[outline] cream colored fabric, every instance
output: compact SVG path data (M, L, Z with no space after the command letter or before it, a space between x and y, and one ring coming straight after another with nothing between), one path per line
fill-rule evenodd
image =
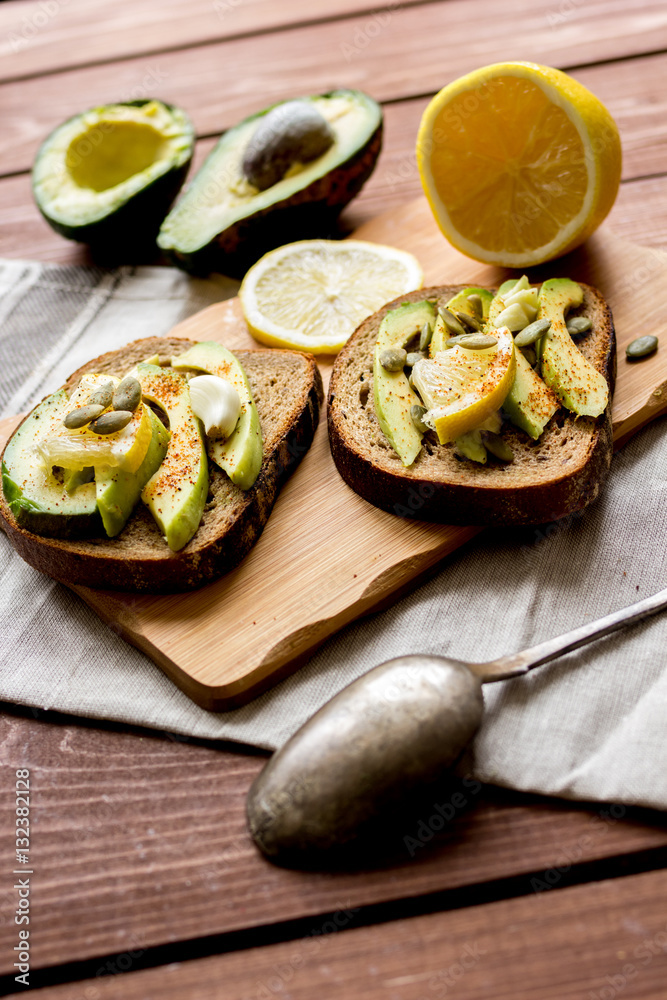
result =
M422 651L480 661L533 645L667 587L667 444L665 420L638 434L616 457L610 481L601 498L586 513L546 527L484 532L467 547L446 561L434 578L386 611L347 628L324 645L298 673L244 708L214 715L192 704L146 657L127 645L68 590L33 571L14 554L4 536L0 536L0 699L25 705L146 726L174 734L174 738L205 737L275 748L342 686L384 660L403 653ZM665 613L544 666L527 678L485 687L486 719L465 764L482 781L571 798L667 808L667 617ZM170 269L145 268L112 272L0 262L0 405L6 413L20 411L62 383L66 375L89 357L140 336L165 333L181 318L235 291L234 283L194 281Z

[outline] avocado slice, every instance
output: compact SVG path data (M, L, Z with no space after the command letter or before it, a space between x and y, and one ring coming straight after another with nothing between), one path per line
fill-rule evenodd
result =
M241 412L233 433L224 441L208 440L208 455L229 477L240 489L247 490L254 484L262 465L262 437L259 417L248 380L241 365L232 353L216 342L199 342L183 354L171 359L174 370L194 369L224 378L235 387L241 402Z
M42 462L37 445L44 432L59 425L69 407L69 399L64 389L60 389L40 403L23 422L9 441L4 451L2 467L3 491L7 502L19 526L38 535L63 539L88 537L105 534L98 509L94 482L82 485L70 495L63 481L54 475L53 470Z
M380 362L380 355L385 348L404 348L414 336L418 335L424 324L435 325L436 311L435 302L426 300L421 302L405 303L385 315L381 322L375 347L373 372L375 409L381 429L406 467L413 463L421 448L422 433L415 425L410 412L411 405L421 405L421 400L411 387L403 370L392 372L384 368Z
M373 99L361 91L341 89L325 94L301 98L327 122L333 133L333 142L319 156L306 160L301 139L295 140L292 164L275 183L262 190L250 182L244 169L244 156L264 118L289 102L281 102L257 113L225 132L160 228L157 244L174 264L194 273L205 274L211 271L220 271L237 277L269 249L302 238L328 235L335 219L342 209L359 191L372 172L381 148L382 132L382 110ZM280 156L285 156L285 145L280 143Z
M132 372L140 382L144 399L156 403L166 412L169 422L170 438L166 455L161 465L143 488L141 498L148 508L172 550L177 551L184 547L199 527L208 492L208 466L200 423L192 411L187 383L183 375L170 369L140 362Z
M455 441L455 450L464 457L481 464L486 464L488 456L486 449L482 441L481 429L475 429L459 436Z
M192 123L184 110L154 99L144 99L92 108L67 120L48 136L37 153L32 172L33 194L39 210L51 227L66 238L111 250L117 249L127 253L154 241L160 225L185 178L192 158L195 138Z
M559 408L560 402L553 391L533 369L521 350L515 350L516 372L513 385L501 408L513 424L525 432L535 441L539 438L548 422ZM502 296L516 287L516 280L510 279L501 285L491 304L489 314L489 322L492 327L505 306Z
M609 400L609 388L606 380L582 354L566 329L565 315L568 309L580 305L583 300L583 291L576 282L564 277L545 281L540 289L538 317L551 319L551 328L542 340L540 350L542 378L555 392L566 407L578 415L598 416L604 412Z
M155 413L147 406L151 425L152 435L145 457L136 472L132 473L116 468L105 466L96 470L95 477L97 504L107 536L114 537L122 530L139 500L142 491L148 481L159 469L167 452L170 433Z

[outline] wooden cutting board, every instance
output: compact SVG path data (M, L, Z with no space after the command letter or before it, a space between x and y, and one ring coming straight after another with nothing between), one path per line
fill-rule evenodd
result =
M396 598L441 560L473 537L481 528L442 526L403 519L376 509L358 497L341 480L330 458L324 413L313 445L282 491L259 542L236 570L198 592L168 596L145 596L72 588L117 632L148 655L193 700L207 709L224 710L244 703L297 668L321 642L350 621ZM618 340L618 378L613 410L615 440L618 446L649 421L667 411L667 336L655 356L632 364L625 359L624 346L642 333L662 334L667 288L667 254L623 242L603 226L583 249L529 274L532 281L566 275L598 286L612 306ZM437 230L425 200L419 199L365 224L354 236L407 249L421 260L427 284L462 283L496 286L513 272L475 263L451 248ZM213 305L175 327L172 334L200 340L218 340L231 349L257 345L248 334L236 299ZM0 425L1 444L18 421L11 419ZM319 359L326 385L333 359Z

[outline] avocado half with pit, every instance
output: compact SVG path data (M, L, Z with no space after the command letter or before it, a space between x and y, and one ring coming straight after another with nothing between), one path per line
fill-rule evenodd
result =
M161 226L157 244L169 259L182 268L201 275L215 270L238 277L266 251L297 239L327 235L340 211L359 191L374 169L382 144L382 109L371 97L361 91L342 89L330 93L281 102L253 115L224 133Z
M154 99L147 99L97 107L76 115L55 129L42 144L36 156L32 176L34 198L41 213L54 230L67 238L96 247L128 249L154 242L159 227L184 181L192 158L195 138L192 123L183 110Z

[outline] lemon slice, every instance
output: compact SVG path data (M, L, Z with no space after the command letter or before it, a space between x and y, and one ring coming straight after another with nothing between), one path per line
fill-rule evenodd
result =
M502 328L492 332L498 341L496 346L482 350L469 350L458 345L448 350L438 352L433 360L424 359L417 362L412 371L413 384L428 409L423 420L435 429L441 444L453 441L460 436L479 427L499 409L512 386L516 370L516 363L513 338L508 328Z
M418 261L410 254L388 246L361 241L306 240L285 245L264 255L246 274L239 291L241 306L250 331L256 339L271 346L293 348L317 354L338 352L362 321L391 299L423 286L423 273Z
M423 114L417 141L417 160L423 187L438 224L446 238L460 251L477 260L516 268L535 265L562 255L583 243L608 214L615 200L621 176L621 144L616 124L604 105L580 83L558 70L527 62L507 62L481 68L449 84L434 97Z

